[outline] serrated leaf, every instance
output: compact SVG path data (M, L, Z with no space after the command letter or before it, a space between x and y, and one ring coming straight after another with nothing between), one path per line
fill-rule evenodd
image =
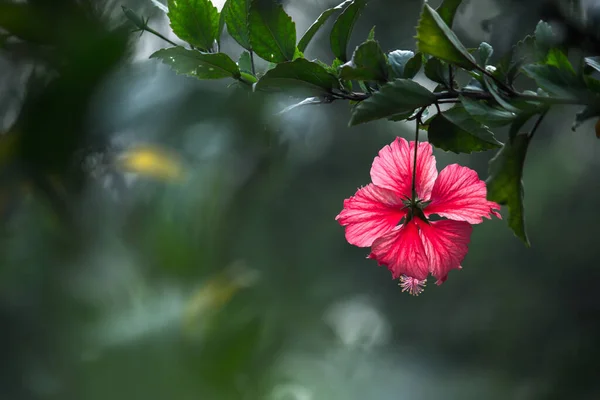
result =
M559 42L551 27L547 22L543 21L539 21L536 27L534 35L535 39L535 46L539 57L544 58L548 51L552 48Z
M482 42L479 47L478 51L479 55L479 60L480 66L485 67L493 54L493 49L491 45L485 42Z
M232 78L237 79L241 76L239 69L235 62L227 55L223 53L204 53L199 51L186 49L180 46L178 46L159 50L150 56L150 58L156 58L169 65L176 73L191 76L201 79L213 79Z
M446 151L451 151L457 153L467 153L478 152L501 147L502 143L498 142L491 131L486 127L472 118L463 107L458 106L435 116L429 125L428 134L429 142L434 146Z
M179 38L192 45L202 50L208 50L212 49L219 27L219 13L217 9L210 0L169 0L168 4L170 24L173 31Z
M227 27L227 30L230 36L242 47L247 50L251 50L250 34L249 27L249 17L251 0L228 0L221 11L224 16L224 21Z
M477 121L485 125L497 127L508 125L512 123L517 118L516 114L508 111L495 108L488 105L481 101L474 100L460 95L461 102L467 112Z
M415 55L413 51L400 50L396 50L388 53L388 60L392 71L396 78L405 79L412 79L420 71L422 64L422 56L419 52Z
M437 83L442 84L444 88L450 87L449 78L449 72L448 65L436 58L432 56L426 63L424 68L424 72L427 78Z
M238 64L240 71L252 74L252 60L250 55L248 51L244 51L240 56L239 61L238 59Z
M452 27L455 16L457 11L459 7L463 0L443 0L442 4L436 10L447 26Z
M255 87L256 91L274 91L289 90L303 95L309 93L314 95L321 96L331 93L333 89L339 89L339 83L336 77L327 72L327 70L320 65L302 58L290 62L280 63L260 78Z
M348 43L356 21L367 3L367 0L353 0L350 4L340 15L336 20L332 28L330 36L330 43L333 54L339 59L345 62L348 62L347 51Z
M419 51L441 59L449 63L457 65L465 69L470 70L476 66L476 61L436 11L425 3L417 29L417 40Z
M356 48L351 61L343 65L340 70L340 77L345 80L355 80L370 81L387 82L389 69L386 57L377 41L372 40L368 40Z
M414 111L415 109L431 105L436 101L436 96L428 90L414 81L406 79L398 79L381 87L380 91L376 92L369 98L361 102L354 108L350 123L351 126L379 119L391 117L395 115Z
M307 30L303 35L298 44L298 49L303 52L305 51L308 45L318 31L327 21L334 13L341 10L346 6L352 2L352 0L346 0L334 7L328 9L323 12Z
M509 140L491 161L489 170L490 176L486 182L488 191L487 196L488 200L497 202L499 204L508 206L509 211L508 224L518 238L520 238L529 248L530 244L525 227L523 197L524 197L522 179L525 158L530 140L527 134L520 134Z
M249 20L250 43L254 52L263 59L274 63L279 63L293 60L296 50L296 37L295 24L289 15L285 13L281 5L277 4L272 0L253 0L250 7Z

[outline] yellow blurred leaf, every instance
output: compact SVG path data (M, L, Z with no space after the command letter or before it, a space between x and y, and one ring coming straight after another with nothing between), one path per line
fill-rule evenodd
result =
M118 164L121 170L166 181L174 181L181 180L184 175L184 169L182 159L175 154L165 149L155 146L143 145L130 150L120 157Z
M256 281L258 277L257 272L250 269L240 262L236 262L221 272L212 277L205 283L191 296L184 313L184 326L188 333L196 332L199 324L202 330L208 321L210 316L222 309L234 296L241 289L253 285Z

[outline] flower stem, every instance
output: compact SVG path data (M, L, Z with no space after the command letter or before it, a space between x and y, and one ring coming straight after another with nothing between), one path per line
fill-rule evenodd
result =
M416 186L416 179L417 161L419 138L419 127L422 122L421 117L426 108L424 106L419 112L415 120L416 129L415 130L415 143L413 163L412 182L412 205L416 204L417 199Z
M251 50L249 50L250 59L251 63L251 69L252 75L256 76L255 66L254 59L254 52Z
M525 101L530 101L548 105L588 105L588 102L572 98L562 98L523 94L514 92L511 97ZM460 96L461 96L475 100L493 100L492 94L483 91L467 90L452 91L454 92L446 91L434 93L438 101L441 100L449 100L460 101ZM336 93L336 97L359 102L371 97L372 93L353 92L351 93Z
M548 113L548 109L547 109L542 113L541 113L533 127L528 136L528 139L531 140L535 134L541 124L541 123L547 114Z
M173 46L177 46L177 44L172 41L161 34L155 30L151 28L146 26L144 30L156 36L173 45Z

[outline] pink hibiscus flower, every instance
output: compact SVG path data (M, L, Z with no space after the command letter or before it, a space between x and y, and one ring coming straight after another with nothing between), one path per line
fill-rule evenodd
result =
M438 286L446 280L449 271L461 268L460 264L467 253L473 224L480 224L484 217L490 219L492 214L499 218L500 205L486 199L487 190L485 184L472 169L455 164L447 166L438 175L435 158L432 154L432 146L426 142L418 144L416 162L414 162L415 142L408 143L404 138L397 138L392 144L384 147L374 161L370 172L372 183L359 189L355 195L344 201L344 208L336 219L345 229L345 237L350 244L360 247L371 247L370 257L390 270L394 279L401 278L402 289L416 295L422 291L429 274L436 277ZM429 219L433 214L446 219L433 221ZM413 168L416 163L416 169L413 195Z

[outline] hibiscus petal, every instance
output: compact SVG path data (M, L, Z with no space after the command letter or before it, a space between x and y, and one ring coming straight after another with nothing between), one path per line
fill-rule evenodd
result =
M391 190L403 196L410 198L412 195L412 175L413 171L415 142L408 143L404 138L397 138L394 142L380 150L379 155L375 158L370 172L372 181L377 186ZM421 142L418 148L416 178L416 189L418 197L423 200L428 200L430 196L437 174L435 157L432 154L432 146L427 142Z
M404 275L420 280L426 279L428 274L428 262L424 246L418 232L418 228L414 220L397 228L372 243L372 251L368 258L377 260L380 265L385 265L392 273L393 278L396 279Z
M449 272L454 269L461 269L460 265L467 253L472 227L469 223L461 221L444 220L427 223L417 219L417 223L420 229L420 234L427 257L430 272L438 281L438 285L445 281Z
M500 218L500 216L495 210L500 210L500 205L486 200L487 189L484 181L480 180L476 172L468 167L461 166L457 164L452 164L442 170L436 180L431 195L431 202L424 210L426 216L434 214L454 220L461 221L465 221L471 224L476 224L481 223L483 217L491 218L490 214L493 214Z
M382 236L394 228L407 213L400 197L393 192L385 189L379 188L372 184L370 184L357 191L355 195L344 201L344 208L336 218L340 225L345 226L345 233L347 241L351 244L360 247L370 247L374 240Z

